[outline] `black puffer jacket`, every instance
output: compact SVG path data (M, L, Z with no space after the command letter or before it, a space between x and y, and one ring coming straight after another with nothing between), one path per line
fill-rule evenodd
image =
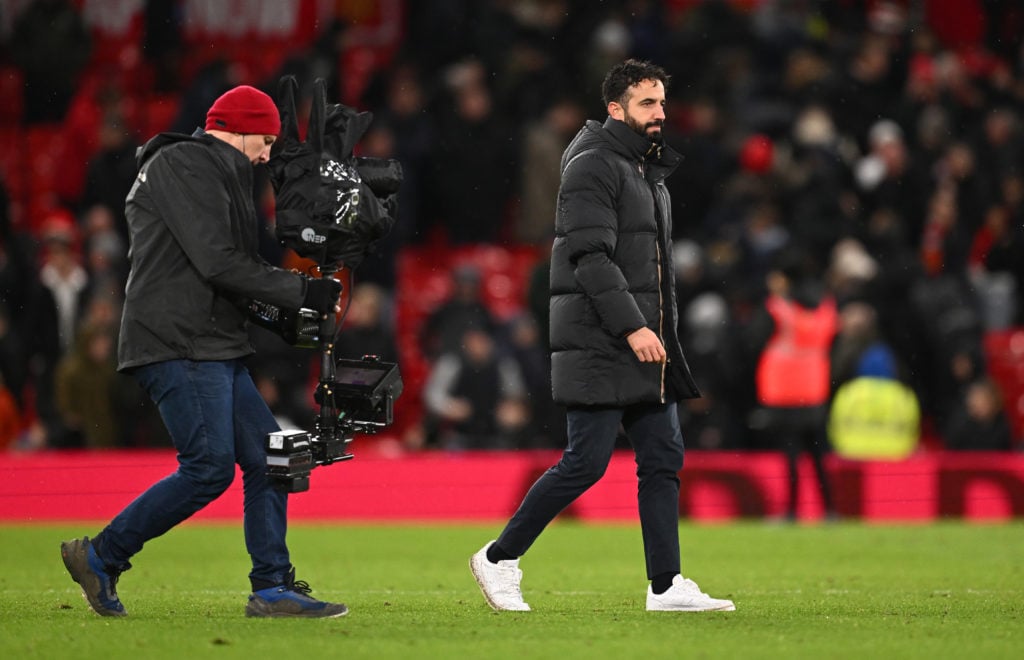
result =
M246 329L246 315L239 303L249 297L295 310L302 305L306 287L304 277L266 264L257 254L258 226L252 200L253 168L248 159L236 148L199 130L194 136L167 133L156 136L138 151L139 173L126 201L126 212L130 233L130 273L127 285L118 349L119 370L173 359L224 360L242 357L253 352Z
M663 181L677 166L681 157L668 147L658 147L618 120L610 118L603 124L589 120L563 154L551 270L550 332L552 352L552 383L554 399L560 404L616 406L701 396L687 365L676 333L677 315L669 238L671 234L670 199ZM662 339L669 359L667 365L640 362L630 348L625 336L646 325Z

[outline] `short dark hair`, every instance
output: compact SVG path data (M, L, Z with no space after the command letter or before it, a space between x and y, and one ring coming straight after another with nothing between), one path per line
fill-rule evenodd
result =
M646 80L659 80L667 89L670 77L663 68L647 61L628 59L612 68L606 75L602 84L602 97L606 106L612 102L623 104L630 87Z

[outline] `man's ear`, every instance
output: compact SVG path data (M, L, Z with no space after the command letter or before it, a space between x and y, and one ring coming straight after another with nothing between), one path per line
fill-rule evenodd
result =
M622 106L617 102L612 102L608 103L607 109L609 116L617 120L622 121L624 120L624 110Z

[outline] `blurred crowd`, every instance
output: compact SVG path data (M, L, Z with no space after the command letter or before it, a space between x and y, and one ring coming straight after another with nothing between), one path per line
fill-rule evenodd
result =
M665 139L685 157L667 183L672 193L680 336L704 396L679 407L688 448L761 449L774 446L759 417L754 373L764 344L754 325L782 256L801 255L801 272L836 300L838 322L831 357L833 395L856 381L859 400L845 390L847 416L831 420L834 430L874 405L919 435L950 449L1019 449L1013 379L992 377L985 337L1024 325L1024 8L1012 0L607 0L446 0L384 3L401 26L354 91L345 66L361 39L340 8L310 42L284 52L258 79L230 59L212 56L202 67L182 68L181 2L144 2L144 29L138 44L147 84L178 101L162 130L192 132L218 94L239 83L254 84L273 94L280 74L295 74L307 93L315 77L327 79L329 96L374 113L375 120L359 148L362 155L399 159L404 171L397 226L355 273L338 354L424 361L429 373L403 396L421 402L398 427L407 449L562 447L563 413L550 403L546 346L546 249L551 245L561 152L586 118L605 119L598 89L608 67L627 57L650 59L671 73ZM135 176L134 150L151 135L134 130L125 104L138 85L112 78L88 98L99 120L86 157L83 184L31 218L14 218L5 191L0 204L0 444L23 448L162 446L168 441L152 405L112 362L129 248L122 204ZM80 79L100 44L85 24L80 1L9 2L1 60L21 77L18 131L73 122ZM403 283L396 265L407 250L474 245L527 246L537 249L519 314L499 316L483 302L480 268L452 268L450 298L418 328L399 328L395 306ZM285 424L311 424L316 360L256 328L251 368L264 395ZM273 264L305 268L273 235L273 194L261 171L257 207L265 227L262 254ZM402 332L416 335L415 345L399 350Z

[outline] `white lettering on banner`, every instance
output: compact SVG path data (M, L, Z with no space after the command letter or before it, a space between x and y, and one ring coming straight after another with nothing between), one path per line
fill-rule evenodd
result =
M301 6L302 0L185 0L184 22L187 30L193 34L204 33L234 37L247 35L270 36L288 36L295 31Z
M143 8L143 0L84 0L81 10L81 15L84 23L91 28L112 35L126 35L130 30L134 18L140 14Z

